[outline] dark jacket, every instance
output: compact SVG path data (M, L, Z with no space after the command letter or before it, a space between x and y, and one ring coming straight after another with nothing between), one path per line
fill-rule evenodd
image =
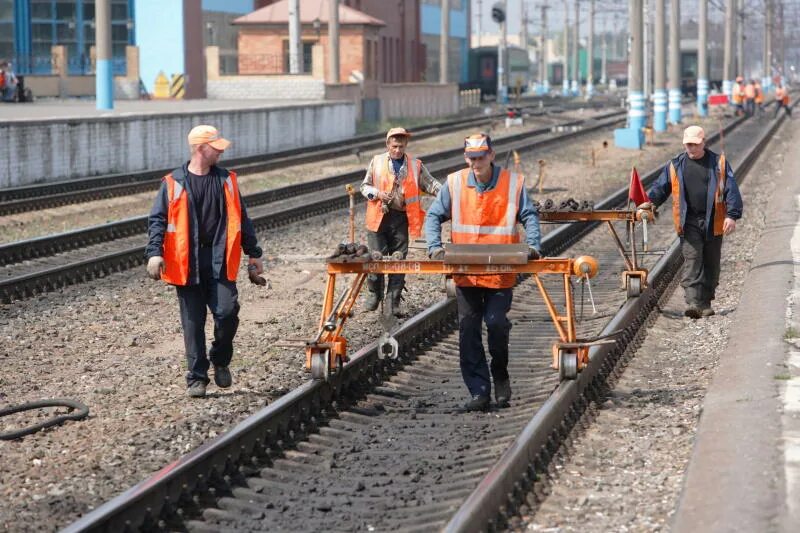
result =
M726 217L736 220L742 217L743 203L731 166L726 162L726 174L724 198L727 208ZM718 185L717 171L719 159L718 154L706 148L710 163L705 224L707 236L713 236L713 223L715 192ZM660 175L649 191L649 197L654 205L658 207L668 199L672 192L669 163L664 166ZM685 191L684 178L684 171L688 156L685 152L670 160L675 167L682 192ZM680 203L680 227L684 227L686 222L687 202L684 194L681 194Z
M163 180L148 219L148 231L149 239L145 253L146 258L163 255L162 246L167 224L168 206L168 195L166 183ZM194 205L191 181L187 179L188 163L172 172L172 177L184 187L188 195L188 203L190 215L190 228L192 247L190 255L190 264L189 285L199 284L198 256L199 252L198 220ZM212 246L212 263L214 279L225 279L226 211L224 193L217 199L222 216ZM240 200L242 217L241 230L241 243L244 253L253 258L261 257L262 253L252 222L247 214L246 208L240 194ZM220 182L219 190L223 191L224 183L230 173L224 168L213 166L210 170Z

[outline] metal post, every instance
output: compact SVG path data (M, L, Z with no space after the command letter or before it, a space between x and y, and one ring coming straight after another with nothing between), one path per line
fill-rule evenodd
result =
M568 66L569 50L569 0L564 0L564 19L563 42L563 52L564 56L563 67L562 93L565 97L569 95L569 70Z
M573 72L571 88L572 94L576 96L580 94L580 81L579 54L579 39L580 23L579 19L580 13L579 0L574 0L575 17L575 21L573 39L573 48L572 52L573 56Z
M608 85L607 72L607 50L608 46L607 41L608 37L605 22L603 28L601 50L601 84L605 86L608 91L607 83Z
M765 20L764 33L763 56L762 88L765 93L771 90L771 71L772 57L771 46L772 24L772 0L765 0Z
M520 47L524 49L527 54L528 48L528 20L525 0L520 0L520 19L521 23L520 32Z
M666 80L666 57L665 22L665 0L655 0L654 50L655 56L653 98L654 107L653 130L660 132L666 131L667 127L667 96L665 78ZM707 0L701 0L699 4L704 5Z
M587 72L586 95L587 98L591 98L594 93L594 28L595 6L595 0L590 0L590 5L588 26L587 49Z
M481 46L482 19L482 0L477 0L477 31L478 35L477 40L477 47Z
M549 92L549 74L547 68L548 67L547 54L547 10L549 7L546 2L541 7L541 12L542 28L539 43L540 41L540 52L539 61L540 65L539 70L540 94L545 94Z
M723 92L728 95L729 100L732 96L732 88L734 77L733 72L733 50L734 0L726 0L725 26L724 41L723 72Z
M96 63L96 108L110 110L114 108L113 73L111 37L111 13L110 0L96 0L95 6L96 52L97 56Z
M441 22L440 49L439 82L445 85L448 81L449 57L449 12L450 14L449 0L441 0Z
M629 106L629 127L633 130L639 131L646 126L646 118L642 80L643 50L642 42L643 32L643 0L630 0L630 26L631 46L630 57L631 73L628 90Z
M737 0L737 32L736 37L737 41L736 45L737 53L737 68L736 70L738 75L745 76L744 45L744 22L745 18L744 7L744 0ZM751 76L747 76L748 81Z
M708 97L709 89L708 66L708 56L707 52L708 40L708 2L704 0L699 2L698 41L698 68L697 91L697 107L699 116L704 117L708 115Z
M299 0L289 0L288 6L289 10L288 16L289 20L289 74L300 74L304 72L303 63L303 59L301 35L300 12L300 5Z
M507 21L507 1L503 0L502 3L503 10L506 14L506 18L500 25L500 40L498 46L498 61L497 76L498 80L497 97L497 102L504 104L508 103L506 76Z
M773 12L775 24L775 35L778 40L773 52L776 60L776 66L777 74L781 76L782 80L781 81L785 86L788 82L788 78L786 77L785 62L785 38L784 33L785 29L784 22L784 1L778 1L777 6L777 12Z
M339 0L329 0L329 23L328 27L329 69L329 78L331 83L336 84L340 83L340 61L339 38Z
M645 106L647 109L647 102L650 100L652 91L650 75L652 69L651 65L650 34L650 23L649 0L643 0L643 39L642 43L643 49L643 92L645 96Z
M670 56L669 69L669 88L668 97L669 119L670 123L677 124L681 123L681 88L680 65L680 0L670 0L670 27L669 52Z

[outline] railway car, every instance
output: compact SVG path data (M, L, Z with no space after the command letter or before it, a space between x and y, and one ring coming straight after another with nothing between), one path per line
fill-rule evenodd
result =
M497 91L497 47L481 47L470 49L468 62L469 68L469 78L467 82L461 84L461 89L480 89L483 96L495 96ZM507 58L508 86L510 95L518 86L524 92L528 90L531 82L531 65L527 52L521 48L510 45L507 49Z
M681 43L681 91L685 94L696 96L698 67L697 46L697 40L686 40ZM707 53L709 76L709 88L721 90L722 86L723 72L723 56L724 52L721 47L712 45L708 47Z

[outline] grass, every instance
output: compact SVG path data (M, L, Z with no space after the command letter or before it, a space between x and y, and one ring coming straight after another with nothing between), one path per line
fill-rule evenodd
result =
M358 121L356 128L356 135L374 133L383 133L394 127L403 127L413 132L413 130L430 124L461 117L462 115L456 115L458 116L436 117L429 118L425 117L393 118L381 121Z
M785 331L784 336L784 340L787 340L800 337L800 331L799 331L794 327L793 326L789 326Z
M774 375L774 379L777 380L791 380L792 376L788 373L782 373Z

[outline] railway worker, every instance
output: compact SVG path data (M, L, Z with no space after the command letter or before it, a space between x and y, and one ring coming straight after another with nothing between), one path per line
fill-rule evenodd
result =
M442 186L430 173L420 160L406 153L410 134L405 128L392 128L387 132L386 141L387 151L376 156L371 160L360 188L361 193L367 200L366 225L369 250L381 252L385 256L400 252L404 259L408 254L409 238L420 237L425 214L420 201L420 193L424 192L434 196L438 194ZM405 274L390 274L388 281L387 294L390 306L389 313L399 317L401 296L405 283ZM384 297L384 275L370 274L367 279L368 296L365 305L366 310L375 311Z
M778 117L777 116L782 107L791 118L791 109L789 106L789 94L786 88L782 86L781 82L777 82L775 93L776 107L774 117Z
M650 201L657 207L663 203L672 195L672 210L674 226L680 238L684 263L681 284L684 289L686 305L684 316L696 319L713 315L714 311L711 305L719 279L722 241L724 235L728 235L736 229L736 221L742 217L743 203L731 166L721 156L706 148L704 130L699 126L690 126L684 130L683 141L685 151L667 163L649 193ZM721 194L719 184L720 167L723 163L725 179ZM649 209L653 206L643 203L640 208Z
M441 239L441 226L444 221L451 220L451 239L454 244L505 244L518 242L517 221L524 226L530 259L540 258L540 234L539 217L524 188L524 176L513 173L495 164L495 155L490 137L485 134L475 134L465 139L465 159L467 167L448 176L447 181L427 213L425 227L429 258L442 261L445 254ZM465 406L466 411L486 410L489 406L491 389L490 370L497 404L501 407L508 406L512 392L507 368L509 339L511 324L507 318L517 274L454 275L459 319L459 351L461 372L471 398ZM488 366L482 342L481 321L486 323L492 365Z
M758 80L754 80L755 96L755 100L756 108L760 116L764 111L764 99L765 101L764 95L763 88Z
M179 302L188 369L186 376L189 397L204 397L208 382L209 359L214 368L214 380L217 386L225 389L233 384L229 366L233 353L233 340L237 330L239 306L236 282L242 250L249 256L248 269L258 274L263 272L262 255L253 226L239 192L236 173L217 166L218 160L230 143L213 126L201 125L190 130L188 141L191 148L191 159L181 167L164 177L149 217L149 240L145 254L148 260L147 269L149 276L175 286ZM205 333L207 307L211 310L214 320L214 339L207 355Z
M734 105L736 114L737 116L744 113L743 102L744 104L744 90L743 79L740 75L739 77L737 77L732 89L732 101Z
M755 101L756 95L755 82L751 79L744 87L744 104L745 112L747 116L753 116L755 109Z

